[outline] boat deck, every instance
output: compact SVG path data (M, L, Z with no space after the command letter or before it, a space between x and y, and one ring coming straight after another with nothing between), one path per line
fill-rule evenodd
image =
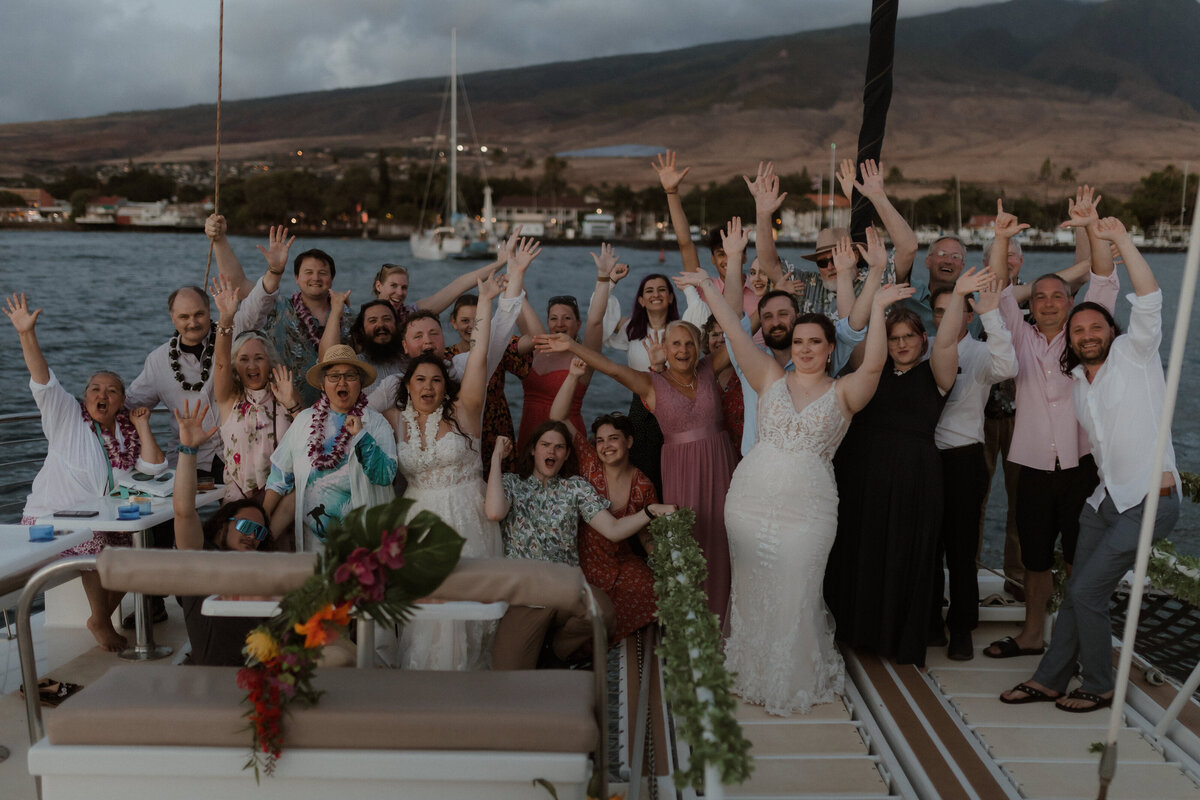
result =
M991 640L1014 631L1012 622L983 622L975 634L977 657L969 662L949 661L941 649L931 649L926 670L897 665L869 654L846 652L848 675L846 695L837 702L816 707L810 714L783 718L767 715L760 707L741 704L736 714L753 746L756 771L744 785L725 787L727 798L759 798L971 798L977 800L1028 798L1096 798L1098 756L1088 748L1106 737L1107 713L1068 714L1045 702L1015 706L998 703L997 694L1031 676L1038 657L993 660L979 652ZM1195 748L1190 755L1168 745L1165 754L1142 733L1153 726L1145 721L1175 696L1170 686L1152 687L1136 672L1119 742L1119 766L1109 797L1199 798L1200 788L1188 774L1200 774ZM0 639L0 744L12 752L0 766L0 796L9 800L35 800L35 787L26 770L27 734L24 706L17 693L20 679L16 642ZM98 649L86 629L46 628L42 613L33 617L39 675L87 685L117 661L115 656ZM155 626L156 639L175 648L175 661L187 639L178 605L168 601L169 622ZM1200 704L1191 701L1178 723L1195 744L1200 742ZM675 796L669 777L659 779L659 798ZM617 783L615 792L630 788Z

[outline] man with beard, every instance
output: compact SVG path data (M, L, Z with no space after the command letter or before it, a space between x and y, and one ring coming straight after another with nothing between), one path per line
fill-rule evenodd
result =
M850 314L835 323L836 343L830 366L831 374L835 375L846 365L855 346L864 339L875 293L880 286L880 280L888 259L880 235L872 228L868 228L865 257L870 269L861 293L854 303ZM763 295L758 305L758 314L765 346L764 351L770 353L788 372L795 368L791 361L792 330L799 311L796 297L786 291L774 290ZM741 454L746 455L756 442L757 393L746 378L731 348L731 360L742 386L745 410ZM738 309L743 264L728 263L724 295L731 308ZM837 245L837 256L844 261L857 262L850 240L846 237ZM751 319L742 314L741 325L747 333L751 333ZM730 235L741 234L740 219L734 218Z
M1054 546L1061 534L1064 560L1071 566L1075 557L1081 506L1097 484L1097 471L1088 440L1070 406L1071 381L1059 368L1066 345L1065 323L1074 303L1069 284L1058 274L1045 274L1031 283L1030 311L1032 324L1026 323L1010 285L1001 292L1000 314L1012 335L1019 366L1016 382L1016 413L1008 460L1021 466L1016 493L1017 526L1025 575L1026 612L1021 633L992 642L983 652L994 659L1043 653L1044 615L1053 587ZM1091 242L1091 273L1085 300L1112 310L1119 289L1109 247L1095 241ZM1071 204L1069 226L1086 228L1088 237L1094 239L1098 218L1091 188L1082 187ZM1015 215L1002 211L996 218L994 253L1007 253L1007 243L1021 228ZM1007 261L993 257L989 266L1005 284L1009 278Z
M1159 353L1162 334L1162 294L1152 272L1120 221L1110 217L1096 223L1090 232L1099 239L1117 244L1135 293L1128 296L1132 306L1129 332L1121 335L1108 307L1086 301L1073 309L1065 324L1069 344L1060 366L1072 382L1074 411L1092 446L1101 480L1082 508L1074 566L1053 631L1051 643L1032 678L1000 696L1003 702L1018 703L1054 700L1061 710L1079 713L1111 706L1113 691L1109 599L1123 575L1134 566L1155 456L1151 443L1158 440L1166 385ZM1154 523L1154 538L1165 536L1179 517L1181 487L1172 445L1168 439L1161 473L1153 483L1159 496ZM1082 685L1076 690L1064 695L1078 663L1082 669Z
M508 241L501 256L508 264L505 292L499 299L491 321L486 366L488 376L495 372L510 344L524 298L523 284L525 271L540 252L540 243L530 239L519 239L515 234ZM403 356L409 359L428 352L445 359L446 349L443 332L438 314L426 309L420 309L408 315L398 330ZM380 412L395 405L401 374L394 374L380 381L368 394L368 407ZM469 350L457 354L448 360L450 377L461 382Z
M362 306L350 329L350 342L360 360L374 366L380 379L402 373L406 367L408 358L402 351L396 329L396 315L392 304L385 300L372 300ZM326 334L339 328L350 292L331 292L332 299L330 319L336 321L326 326ZM330 346L338 343L322 341L321 354Z

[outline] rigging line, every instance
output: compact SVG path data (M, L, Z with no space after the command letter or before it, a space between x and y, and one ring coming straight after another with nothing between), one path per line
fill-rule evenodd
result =
M442 132L442 125L445 118L447 104L449 93L449 87L448 82L443 92L436 130L433 139L430 160L430 165L423 197L418 224L418 231L424 231L424 224L434 172L436 168L438 156L438 141Z
M218 65L217 109L216 118L216 148L214 182L214 215L219 213L219 200L221 149L221 120L223 69L223 22L224 0L220 0L219 7ZM214 242L210 239L205 275L202 287L207 289L210 273L214 247Z
M464 110L465 110L472 141L475 147L474 155L476 156L484 184L486 185L488 181L487 176L486 158L479 157L479 138L476 130L464 80L460 76L458 79L460 92L462 96Z

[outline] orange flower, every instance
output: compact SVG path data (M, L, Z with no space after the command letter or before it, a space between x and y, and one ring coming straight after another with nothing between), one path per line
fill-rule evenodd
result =
M331 604L325 606L312 615L306 623L297 623L294 628L296 633L305 635L305 648L310 649L324 646L337 639L339 633L333 626L328 627L323 623L330 622L334 626L346 627L350 622L350 603L343 603L335 608Z

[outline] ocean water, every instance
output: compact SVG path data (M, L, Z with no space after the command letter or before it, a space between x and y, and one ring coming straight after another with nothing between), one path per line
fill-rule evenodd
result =
M44 309L38 325L39 340L51 367L68 389L81 393L85 379L98 368L116 371L129 382L139 373L146 354L174 332L166 308L166 296L179 285L200 283L204 276L208 245L203 234L78 233L0 230L0 292L27 292L31 307ZM336 288L352 288L351 302L362 303L371 296L371 279L382 262L403 263L411 268L410 300L431 293L457 275L480 266L481 262L413 262L407 243L349 239L296 240L292 254L315 246L331 254L337 265ZM547 246L527 274L527 288L536 308L542 309L550 295L574 293L584 306L594 284L594 266L587 247ZM1197 345L1200 311L1193 314L1173 433L1178 464L1182 470L1200 472L1200 350ZM0 413L35 410L16 334L6 322L0 323ZM621 260L630 264L632 274L619 285L616 293L626 313L640 278L652 272L676 273L682 268L677 249L667 249L663 263L657 250L617 248ZM1162 358L1167 364L1185 256L1181 254L1149 254L1147 258L1166 296ZM1005 510L1004 489L997 477L987 513L984 552L985 564L1000 565ZM602 376L594 379L584 401L585 419L613 409L627 410L630 392ZM1200 509L1187 502L1173 538L1185 552L1200 553ZM1027 278L1070 265L1070 253L1028 252L1022 275ZM258 277L266 265L254 245L266 242L264 238L231 237L233 248L251 276ZM1122 326L1128 322L1129 304L1122 296L1116 312ZM509 396L519 414L520 388L510 377ZM802 250L780 249L784 258L799 266ZM5 491L10 475L0 476L0 492ZM983 257L975 250L967 263L979 263ZM290 276L285 276L284 290L294 291ZM919 253L917 271L921 273L923 256ZM13 460L7 452L0 462Z

